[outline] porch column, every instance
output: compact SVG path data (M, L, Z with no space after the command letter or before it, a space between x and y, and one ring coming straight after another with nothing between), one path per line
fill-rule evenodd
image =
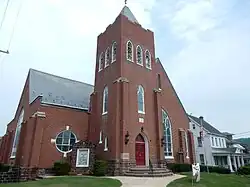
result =
M244 166L245 165L243 156L241 156L242 166Z
M233 157L235 169L236 172L238 169L236 161L236 157L234 155Z
M240 168L241 167L240 160L239 158L241 157L237 156L238 167Z
M229 155L228 154L227 158L230 171L233 172L233 170L231 160L231 156Z

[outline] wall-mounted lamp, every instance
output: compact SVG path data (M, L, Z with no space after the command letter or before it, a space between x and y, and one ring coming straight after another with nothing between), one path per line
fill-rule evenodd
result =
M128 130L127 133L125 135L125 144L128 144L130 135L129 134Z
M164 137L162 137L161 140L161 147L162 147L166 144L164 140Z

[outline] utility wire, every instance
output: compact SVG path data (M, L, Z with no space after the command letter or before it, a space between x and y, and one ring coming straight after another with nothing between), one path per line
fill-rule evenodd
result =
M2 20L1 19L0 29L1 31L2 26L6 16L6 14L10 0L7 0L7 4L5 8Z

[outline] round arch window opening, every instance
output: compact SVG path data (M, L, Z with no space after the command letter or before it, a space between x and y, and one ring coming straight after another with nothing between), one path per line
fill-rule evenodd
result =
M56 146L59 151L65 153L70 152L72 149L73 144L76 142L76 136L73 132L69 130L66 130L61 132L57 135L56 140Z

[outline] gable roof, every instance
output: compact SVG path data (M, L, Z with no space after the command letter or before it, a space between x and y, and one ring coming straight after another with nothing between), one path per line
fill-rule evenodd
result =
M139 24L139 23L131 11L127 6L124 6L122 10L119 15L121 14L122 15L127 17L129 21Z
M211 133L214 134L225 136L223 133L222 133L217 129L204 120L203 121L203 127ZM200 120L200 119L194 116L190 115L188 115L189 117L190 118L196 122L197 123L201 125Z
M88 109L89 105L90 98L90 94L93 92L94 88L92 85L77 81L61 77L47 73L32 69L29 69L29 104L33 102L38 96L42 96L41 103L49 104L69 107L83 109Z

